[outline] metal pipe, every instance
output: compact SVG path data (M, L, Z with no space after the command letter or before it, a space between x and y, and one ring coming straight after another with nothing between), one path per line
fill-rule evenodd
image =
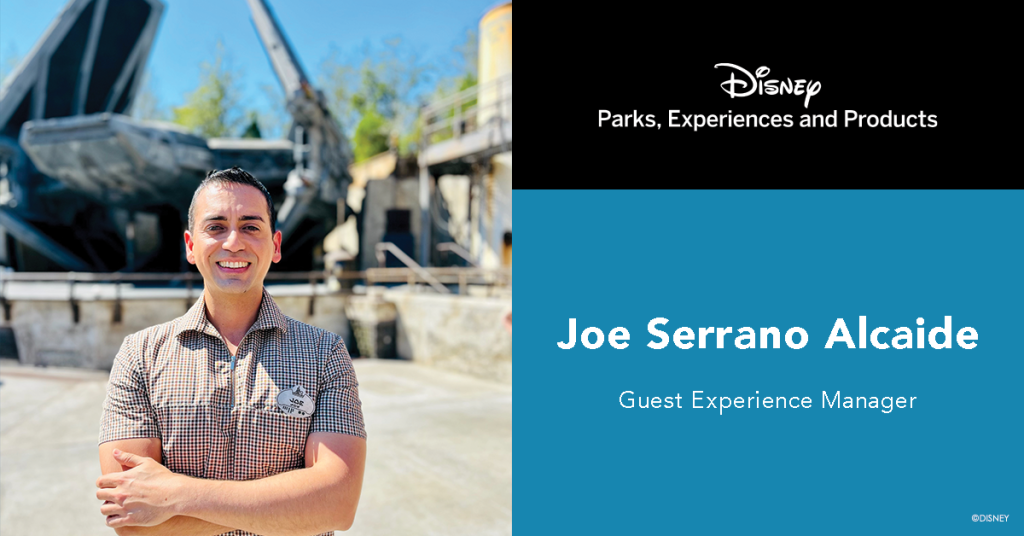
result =
M423 267L429 265L430 225L429 202L429 190L430 174L426 161L422 159L423 152L420 151L421 159L419 170L419 200L421 217L420 256L420 262Z
M456 254L465 260L474 267L479 267L479 264L472 257L471 253L460 245L454 242L445 242L437 245L437 251L449 251Z
M385 251L391 253L436 290L441 293L447 294L451 292L425 269L418 264L393 243L389 242L379 242L376 247L378 261L383 265Z

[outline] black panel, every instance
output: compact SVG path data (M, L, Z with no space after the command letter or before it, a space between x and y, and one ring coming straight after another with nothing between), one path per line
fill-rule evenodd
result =
M71 116L76 92L76 86L93 16L95 2L91 2L82 11L70 30L61 42L51 57L48 67L45 108L43 118Z
M386 211L386 233L408 233L410 230L410 211L402 209L392 209Z
M112 111L115 113L123 113L128 104L128 97L131 93L131 88L138 70L137 68L134 68L115 106Z
M105 14L85 105L85 113L89 114L103 111L108 97L132 49L140 36L151 9L150 5L143 0L110 0Z
M282 242L282 258L280 262L272 265L271 270L276 272L295 271L309 271L315 269L313 251L318 243L320 244L327 233L322 222L306 217L297 225L290 238Z
M29 120L32 104L32 99L34 92L34 86L31 86L26 95L7 123L2 130L3 135L17 140L22 124Z
M0 328L0 357L19 359L13 328L9 327ZM5 302L5 308L7 305Z

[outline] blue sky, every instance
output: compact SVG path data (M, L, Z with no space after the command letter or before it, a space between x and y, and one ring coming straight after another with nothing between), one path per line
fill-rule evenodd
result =
M391 1L267 0L310 77L316 81L321 61L329 56L333 46L343 57L353 57L364 42L380 49L383 39L399 37L423 58L442 67L452 65L458 55L452 48L464 42L467 29L476 29L480 19L490 8L500 4L497 0L401 0ZM148 64L149 69L155 80L154 89L162 107L182 104L185 95L199 83L199 63L212 59L218 38L224 42L232 67L244 72L242 101L246 107L264 111L269 105L262 84L279 85L254 29L245 0L162 0L165 8ZM7 58L14 50L21 56L26 55L68 1L64 0L0 0L0 57Z

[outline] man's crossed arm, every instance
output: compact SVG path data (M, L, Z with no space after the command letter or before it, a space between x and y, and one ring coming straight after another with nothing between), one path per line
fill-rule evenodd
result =
M345 434L312 433L306 443L304 468L257 480L243 481L203 480L172 473L160 463L160 440L153 438L113 441L99 445L103 475L97 481L97 498L105 501L100 510L120 536L174 534L215 535L237 529L263 534L304 535L348 529L353 521L361 489L366 449L365 439Z

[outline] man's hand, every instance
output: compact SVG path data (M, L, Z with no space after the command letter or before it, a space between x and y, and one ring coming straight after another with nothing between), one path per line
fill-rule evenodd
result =
M113 449L113 456L122 465L131 469L121 472L107 474L97 479L97 498L105 501L99 511L107 516L106 523L111 528L130 526L153 526L165 522L176 514L175 508L177 504L174 493L183 477L173 473L154 459Z
M155 460L160 454L160 443L157 439L127 440L114 446L112 441L100 445L101 463L106 474L97 480L97 498L105 502L100 511L108 517L107 524L122 535L139 535L210 536L238 529L261 534L299 536L336 530L347 530L352 526L361 491L366 453L366 439L343 433L313 432L307 439L305 451L305 467L254 480L240 481L202 479L173 473ZM149 454L155 458L123 452L129 449Z

